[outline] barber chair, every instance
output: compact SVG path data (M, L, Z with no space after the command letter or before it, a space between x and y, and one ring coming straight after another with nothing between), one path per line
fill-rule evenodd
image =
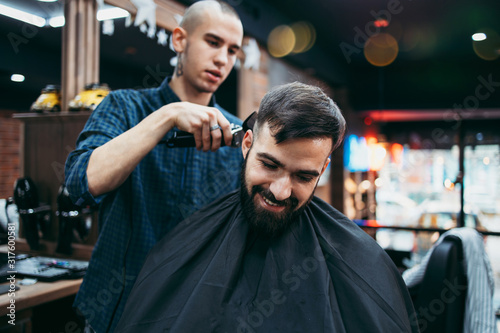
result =
M449 235L443 239L441 243L437 245L431 255L421 283L409 289L414 305L417 316L418 325L420 329L421 333L459 333L463 332L465 309L467 290L467 279L465 274L463 249L461 240L457 236Z

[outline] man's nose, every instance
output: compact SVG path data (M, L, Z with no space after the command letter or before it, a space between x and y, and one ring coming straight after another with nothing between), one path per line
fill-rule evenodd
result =
M273 194L276 200L281 201L288 199L291 195L292 191L292 183L289 175L283 175L273 181L270 185L270 190Z
M222 47L220 47L215 56L215 63L220 66L225 66L228 62L228 58L229 56L228 51L226 48Z

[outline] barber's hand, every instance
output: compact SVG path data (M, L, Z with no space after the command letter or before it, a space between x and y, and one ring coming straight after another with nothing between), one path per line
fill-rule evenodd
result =
M196 149L206 151L210 150L215 151L220 148L222 135L224 135L224 139L227 146L231 146L232 136L229 122L217 108L213 107L208 107L188 102L180 102L176 103L172 103L166 106L172 114L174 125L179 129L193 134L196 144Z

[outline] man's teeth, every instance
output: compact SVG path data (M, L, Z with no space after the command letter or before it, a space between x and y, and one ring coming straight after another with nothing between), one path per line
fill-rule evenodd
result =
M279 206L279 205L271 201L264 197L263 196L264 201L268 204L272 206Z

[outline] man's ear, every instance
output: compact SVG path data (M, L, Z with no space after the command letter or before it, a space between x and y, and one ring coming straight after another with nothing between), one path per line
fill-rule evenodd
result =
M184 51L186 46L187 40L187 31L181 27L177 27L173 30L172 35L172 44L174 48L175 52L180 53Z
M246 159L248 152L250 149L252 145L253 139L253 134L252 130L247 130L247 131L245 134L241 145L243 156Z
M331 160L329 157L328 157L321 171L321 174L319 175L322 175L328 166Z

